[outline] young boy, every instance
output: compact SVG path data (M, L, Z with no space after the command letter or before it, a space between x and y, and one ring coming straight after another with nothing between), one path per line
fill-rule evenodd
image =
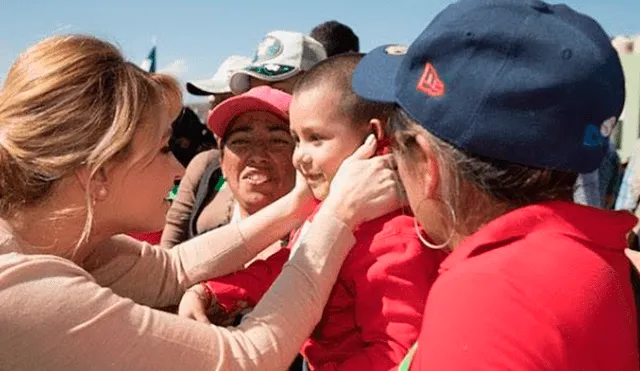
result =
M445 256L445 252L428 249L422 246L416 233L413 218L399 210L360 226L354 233L357 242L347 257L319 324L301 350L312 370L388 370L397 366L416 339L420 329L427 294L437 274L438 266ZM351 89L351 75L361 58L358 53L333 57L320 63L306 73L296 85L290 111L291 130L296 143L293 159L294 166L303 174L315 197L320 201L324 200L329 192L331 181L342 161L361 145L371 132L382 138L384 120L390 107L365 101L355 95ZM279 274L291 251L299 247L298 240L306 231L307 222L295 235L288 246L265 260L256 262L244 270L205 283L217 311L236 313L246 306L254 306Z

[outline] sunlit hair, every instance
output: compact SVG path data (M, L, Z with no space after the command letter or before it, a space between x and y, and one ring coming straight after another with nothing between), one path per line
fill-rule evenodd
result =
M178 83L170 77L150 74L127 61L115 46L93 37L78 35L48 37L21 54L12 66L0 91L0 217L13 217L23 209L39 205L49 197L60 180L83 168L89 169L91 180L106 164L129 158L134 134L144 131L145 143L157 146L165 131L158 128L157 120L149 119L166 109L168 101L182 100ZM93 223L93 201L88 189L86 199L87 218L79 243L88 238ZM71 210L59 210L63 214Z

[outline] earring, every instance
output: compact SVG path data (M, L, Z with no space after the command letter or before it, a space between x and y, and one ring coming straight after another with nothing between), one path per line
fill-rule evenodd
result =
M448 237L443 243L438 244L434 244L428 241L422 236L422 232L423 228L419 225L418 221L414 214L414 228L418 237L422 243L427 247L434 249L442 249L447 247L451 241L454 233L454 228L452 227ZM450 204L446 202L442 203L446 205L451 216L452 226L455 226L456 217L455 212Z

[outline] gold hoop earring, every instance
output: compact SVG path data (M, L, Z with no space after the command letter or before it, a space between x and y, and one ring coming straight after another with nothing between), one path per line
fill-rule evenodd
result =
M423 228L419 225L418 219L414 216L414 226L416 233L422 244L429 248L437 250L442 249L447 247L451 241L453 237L455 229L456 217L455 212L452 206L448 202L440 201L445 205L446 205L451 217L451 223L452 227L448 237L443 243L437 244L432 243L426 240L422 235ZM418 211L424 200L418 205Z

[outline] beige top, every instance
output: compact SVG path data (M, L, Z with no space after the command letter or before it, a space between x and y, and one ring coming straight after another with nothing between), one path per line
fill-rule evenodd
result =
M48 255L36 255L34 250L14 235L6 223L0 222L0 370L190 370L285 370L289 365L318 321L341 265L354 241L351 231L332 216L319 214L320 218L303 240L308 248L298 249L284 268L275 284L245 321L238 328L221 328L200 323L150 308L177 304L186 288L200 281L228 273L256 255L255 247L245 244L237 227L233 224L211 231L169 250L138 241L126 236L116 236L99 246L81 267L66 259Z

